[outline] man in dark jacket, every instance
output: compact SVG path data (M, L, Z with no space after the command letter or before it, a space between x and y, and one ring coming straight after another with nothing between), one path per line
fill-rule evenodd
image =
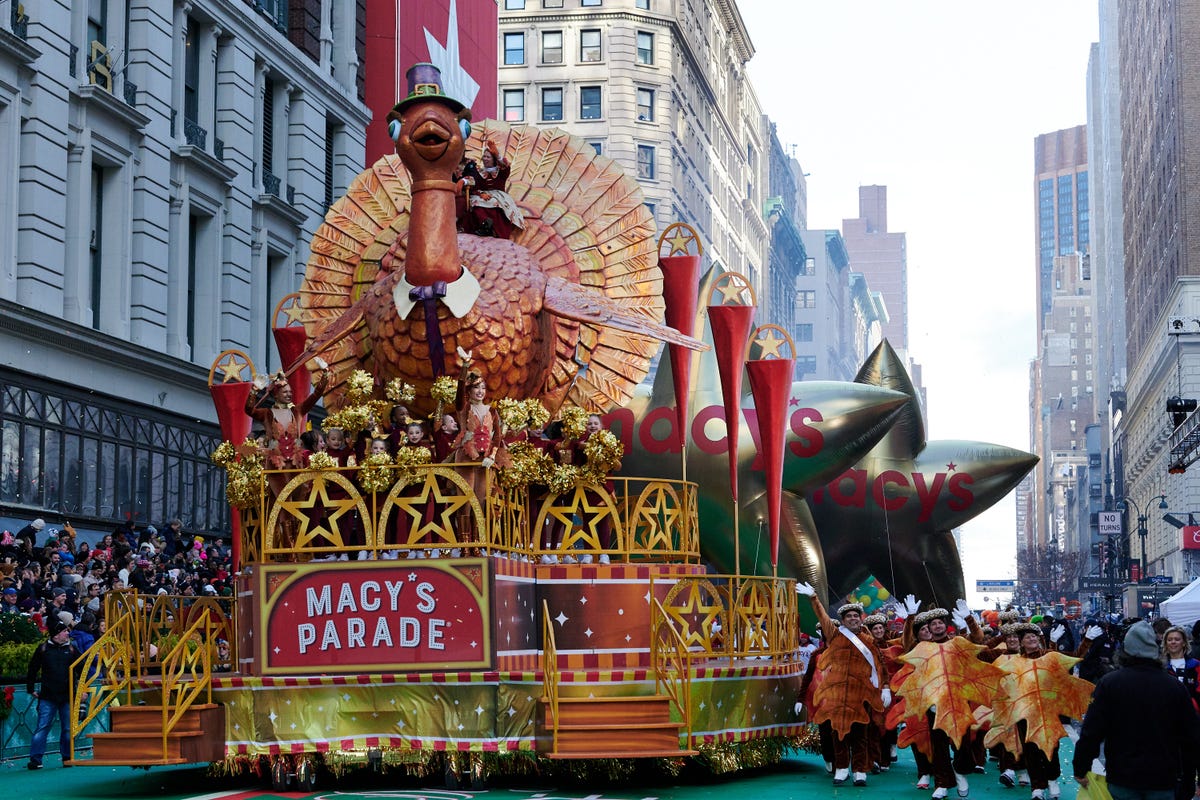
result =
M1087 786L1087 775L1104 741L1107 781L1114 796L1173 799L1176 782L1181 770L1182 755L1200 749L1200 720L1184 686L1165 670L1158 658L1159 648L1154 629L1144 620L1131 626L1124 639L1124 666L1102 678L1096 687L1091 705L1085 717L1073 760L1074 775L1081 786Z
M72 716L70 705L70 685L74 677L71 666L82 654L70 641L70 628L57 618L52 617L49 638L34 650L27 677L27 691L38 700L38 722L32 737L28 769L41 769L49 732L57 715L60 728L60 750L65 766L69 766ZM34 691L40 674L40 690Z

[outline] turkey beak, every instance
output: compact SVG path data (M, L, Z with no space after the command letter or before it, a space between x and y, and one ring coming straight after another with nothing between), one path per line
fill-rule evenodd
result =
M419 124L410 136L413 148L419 156L428 161L433 162L437 161L446 153L452 138L453 133L435 120L429 119Z

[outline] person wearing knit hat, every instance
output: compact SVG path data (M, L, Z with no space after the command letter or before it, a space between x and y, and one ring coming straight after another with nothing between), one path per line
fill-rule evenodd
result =
M833 783L841 786L848 779L853 768L853 785L865 787L871 764L871 754L868 747L868 728L885 710L891 701L886 665L870 636L863 629L863 605L856 603L847 603L838 609L840 624L829 617L811 585L801 582L796 585L797 593L808 597L811 606L818 619L826 646L818 657L817 667L825 676L814 692L812 723L831 725L834 740Z
M896 748L898 733L895 727L888 728L885 715L880 714L877 718L873 717L872 724L868 730L868 748L873 766L872 773L888 771L892 762L897 761ZM865 617L863 621L863 628L869 633L885 664L889 674L894 674L901 666L898 657L901 651L888 637L888 618L885 614L876 612Z
M1146 621L1138 621L1129 628L1124 639L1125 662L1123 667L1104 676L1096 686L1090 706L1084 718L1072 763L1074 775L1081 788L1088 785L1092 765L1103 743L1108 786L1114 797L1173 798L1184 754L1200 747L1200 722L1186 689L1169 673L1164 670L1158 658L1158 643L1153 628Z

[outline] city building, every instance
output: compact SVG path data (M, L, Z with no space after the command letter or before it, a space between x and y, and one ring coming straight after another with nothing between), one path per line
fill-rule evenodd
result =
M206 381L215 356L229 348L243 350L261 373L278 365L269 342L272 311L282 297L297 288L308 258L308 237L362 165L367 114L357 72L365 23L358 3L267 0L253 4L197 0L191 3L73 2L10 3L0 19L0 326L0 519L44 518L51 527L68 520L86 537L127 519L143 524L179 517L188 531L215 533L229 528L223 474L208 459L219 438Z
M1146 555L1145 574L1179 581L1189 576L1179 530L1163 521L1160 501L1176 516L1198 509L1199 471L1188 466L1197 454L1197 416L1173 412L1171 401L1200 399L1200 291L1200 239L1190 228L1200 202L1200 157L1185 145L1200 135L1200 54L1193 45L1200 36L1200 2L1196 0L1132 0L1118 4L1115 29L1120 91L1119 110L1123 238L1120 255L1112 242L1110 258L1123 260L1125 316L1127 333L1125 404L1114 435L1114 496L1128 498L1123 534L1134 559L1140 561L1143 544ZM1101 52L1111 52L1113 26L1101 26ZM1137 536L1137 517L1145 517L1146 536Z
M705 0L677 4L664 0L500 0L499 113L509 123L561 128L583 139L636 175L660 230L677 221L695 226L705 247L704 269L714 264L747 275L757 294L760 308L771 308L771 285L764 277L772 238L765 215L770 134L745 69L754 49L734 0Z
M788 331L797 345L796 306L797 280L805 269L807 257L801 235L806 217L804 179L803 173L797 161L785 153L774 124L768 124L770 147L768 158L768 196L764 211L770 231L770 246L767 269L769 306L766 310L766 319ZM797 380L803 376L798 363L796 373Z
M908 326L908 298L907 241L905 233L889 231L887 215L887 187L879 185L859 186L859 217L851 219L843 219L842 229L846 250L854 270L863 274L873 290L880 292L888 308L889 318L883 326L883 335L897 352L905 352L909 349Z

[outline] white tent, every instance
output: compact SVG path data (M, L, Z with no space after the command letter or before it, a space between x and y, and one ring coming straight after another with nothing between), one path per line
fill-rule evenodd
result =
M1189 584L1171 597L1159 603L1159 613L1161 617L1168 619L1175 625L1181 626L1190 631L1194 622L1200 619L1200 578Z

